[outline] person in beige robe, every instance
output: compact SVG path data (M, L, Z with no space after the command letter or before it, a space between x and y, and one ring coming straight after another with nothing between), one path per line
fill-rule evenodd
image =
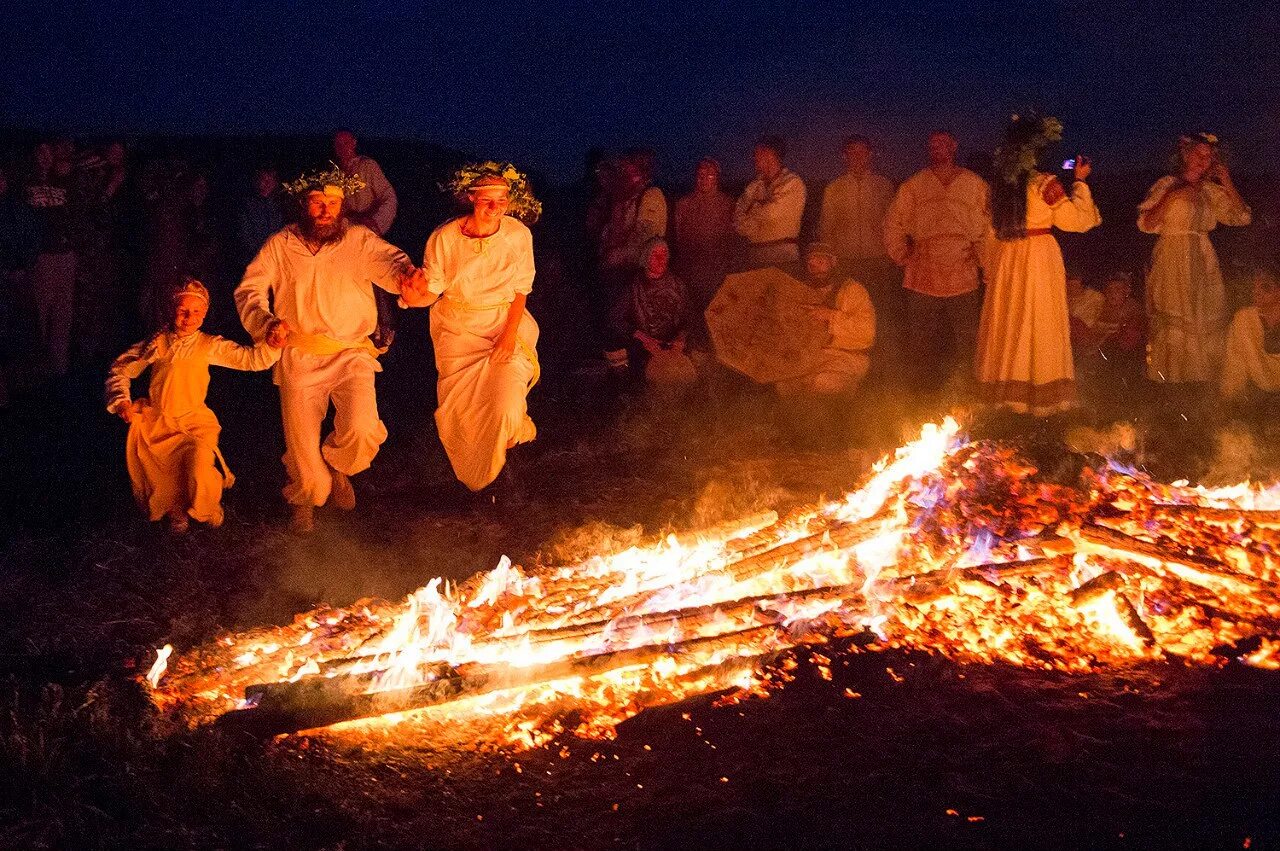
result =
M1069 409L1077 403L1077 390L1070 338L1070 316L1063 259L1052 229L1082 233L1102 223L1086 181L1092 167L1085 160L1077 165L1074 184L1068 195L1056 177L1032 170L1024 186L1000 190L1025 192L1025 226L1015 233L1002 234L992 245L992 277L985 295L977 345L976 370L980 398L986 403L1037 416L1046 416Z
M190 282L175 295L173 327L131 347L113 362L106 384L107 410L130 424L126 444L126 462L135 499L152 522L168 516L172 531L185 532L191 518L217 528L223 523L222 491L235 481L218 448L219 421L205 402L211 365L249 371L269 369L278 359L281 351L263 342L250 348L199 330L208 309L208 292L199 282ZM151 369L148 396L131 399L131 382Z
M1280 391L1280 277L1273 270L1260 270L1254 276L1252 304L1237 311L1227 331L1225 364L1218 384L1222 397L1230 401L1237 401L1261 394L1274 394Z
M537 430L527 411L526 395L540 377L536 350L539 328L525 306L536 273L530 229L515 217L505 214L510 204L510 187L505 177L482 177L466 192L474 212L443 224L430 235L424 251L424 281L404 287L402 298L408 306L432 306L431 333L438 373L436 424L440 439L457 479L474 493L486 488L504 471L509 448L535 439Z
M1235 187L1228 169L1217 156L1216 143L1203 136L1183 139L1176 159L1177 173L1163 177L1153 185L1139 208L1138 225L1143 232L1158 234L1145 287L1151 324L1148 351L1148 379L1161 383L1178 384L1212 381L1221 369L1225 331L1228 319L1226 292L1220 265L1209 235L1218 225L1245 226L1252 221L1251 211Z

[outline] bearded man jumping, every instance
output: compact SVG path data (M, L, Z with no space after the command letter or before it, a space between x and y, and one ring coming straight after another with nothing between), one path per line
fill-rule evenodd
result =
M381 370L370 336L378 326L374 286L400 295L402 285L422 276L405 254L364 226L348 222L343 213L344 198L364 185L358 175L348 175L337 168L304 176L285 188L302 202L301 220L271 235L248 267L234 297L244 328L256 339L286 346L273 375L280 392L285 448L283 461L289 479L282 493L292 509L291 529L302 534L314 528L314 507L331 502L340 509L354 509L355 493L349 478L367 469L388 435L377 410L374 375ZM321 426L332 402L335 412L333 431L321 442ZM416 288L410 287L406 304L414 305Z

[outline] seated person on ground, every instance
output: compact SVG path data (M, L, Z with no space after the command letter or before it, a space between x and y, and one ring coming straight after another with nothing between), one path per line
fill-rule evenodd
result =
M1103 307L1094 328L1096 345L1101 354L1109 360L1129 360L1142 357L1145 352L1146 336L1146 315L1144 306L1133 296L1131 275L1124 272L1116 272L1108 278L1103 289Z
M1252 304L1240 309L1235 315L1228 330L1223 370L1220 381L1220 393L1226 400L1242 400L1252 396L1275 394L1280 390L1280 271L1274 265L1257 270L1253 279Z
M691 383L697 377L693 364L685 353L688 304L685 284L670 271L670 249L662 238L652 238L641 248L641 267L634 273L629 287L612 309L611 325L618 347L626 350L626 364L642 369L647 383L659 385L679 385Z
M869 351L875 340L876 317L868 292L862 284L836 274L836 257L831 247L824 243L812 243L806 253L805 270L801 278L818 296L809 307L810 312L827 326L829 339L818 357L815 368L807 375L778 382L776 388L780 395L812 394L828 396L854 394L870 367Z

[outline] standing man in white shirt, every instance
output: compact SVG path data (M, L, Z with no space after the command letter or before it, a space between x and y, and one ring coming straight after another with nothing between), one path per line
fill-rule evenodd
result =
M946 131L935 131L928 139L929 166L918 172L900 186L886 216L884 230L885 245L890 258L905 269L904 287L907 291L907 316L906 353L917 391L936 391L946 380L947 374L936 347L939 340L950 335L956 366L965 381L971 378L982 302L979 271L982 246L990 228L989 187L981 177L955 163L959 143Z
M385 238L397 215L398 199L395 191L377 162L370 157L357 153L357 138L351 130L340 129L334 135L332 144L337 163L345 175L358 177L365 185L344 199L344 211L349 222L362 225L373 231L377 236ZM378 311L377 329L374 334L375 345L384 350L390 346L394 336L394 302L380 291L375 291Z
M842 151L846 171L828 184L824 191L819 224L820 240L832 247L843 270L866 288L873 302L881 326L872 363L877 371L897 368L905 300L902 294L901 275L886 253L884 241L884 220L894 195L894 186L887 178L872 169L873 153L870 141L865 136L853 135L844 140Z
M753 158L756 177L747 186L737 202L734 214L734 229L747 240L746 267L752 269L788 264L799 260L799 236L806 199L806 189L802 179L784 166L786 146L782 137L770 135L761 138L755 143Z

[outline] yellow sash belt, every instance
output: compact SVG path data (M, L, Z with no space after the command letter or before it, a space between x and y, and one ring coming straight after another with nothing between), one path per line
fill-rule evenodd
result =
M507 301L489 304L478 304L445 297L441 299L454 309L471 312L493 310L510 306L513 302ZM517 346L528 358L531 362L533 367L533 374L528 386L531 388L539 382L541 370L536 351L522 340L517 338Z
M351 349L365 349L376 358L384 351L377 348L367 336L355 341L343 341L321 334L307 334L299 332L293 332L289 339L289 345L306 354L320 356L329 356Z

